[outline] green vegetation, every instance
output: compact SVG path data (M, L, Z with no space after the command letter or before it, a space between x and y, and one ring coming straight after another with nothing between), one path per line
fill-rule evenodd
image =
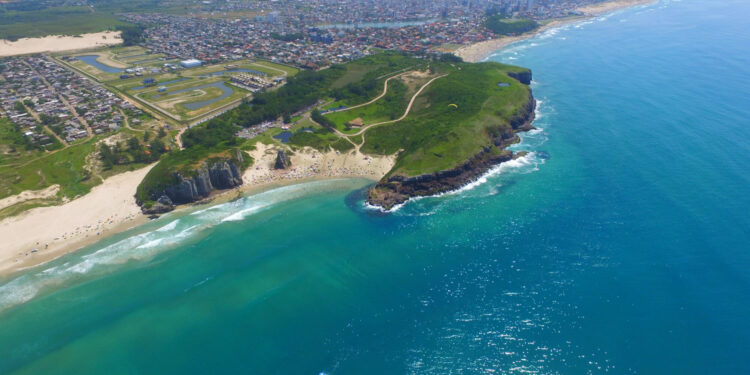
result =
M185 132L182 139L185 149L169 152L152 168L138 187L135 198L149 208L156 198L154 194L163 191L166 187L178 183L176 173L184 176L192 176L197 166L203 161L219 158L225 158L235 160L240 144L239 139L234 136L238 128L228 122L211 121L204 127L196 127ZM248 157L244 157L245 161L238 164L245 168L253 161Z
M415 175L453 168L476 154L492 142L492 137L505 130L510 129L510 120L529 99L529 88L509 77L506 73L524 70L496 63L467 64L462 63L448 75L433 82L416 101L409 116L401 121L373 128L367 131L362 151L366 153L391 154L403 149L391 174ZM497 85L501 82L510 85L504 88Z
M539 24L535 21L527 19L508 19L501 15L494 15L487 18L484 25L494 33L500 35L519 35L534 30L539 27Z
M184 134L183 139L186 150L168 153L149 174L139 188L138 198L146 203L155 198L152 194L176 182L174 172L188 174L203 161L215 157L234 157L234 150L242 149L256 141L277 143L271 136L282 131L278 127L244 143L234 136L240 126L249 127L264 121L295 120L289 146L348 152L360 144L363 153L390 155L400 151L395 168L389 173L410 176L454 168L486 149L502 152L496 148L489 148L498 137L511 129L511 121L530 101L530 89L507 74L528 71L522 68L494 63L469 64L448 54L430 59L419 59L398 53L387 52L318 71L302 71L281 88L260 93L251 101ZM359 107L323 115L318 109L323 102L327 108L368 103ZM364 129L346 129L346 122L362 117L365 123ZM389 91L380 98L386 78L405 73L388 81ZM415 101L407 115L406 110L413 97ZM352 135L347 138L342 131Z
M136 163L151 163L159 159L168 149L163 140L158 138L152 140L149 132L145 132L143 136L143 143L135 136L128 139L126 143L119 142L111 146L103 143L99 148L99 155L105 170L110 170L116 165L126 165Z
M143 27L135 25L128 25L126 26L118 26L117 30L121 31L121 37L123 40L122 46L134 46L144 41L144 31Z
M55 184L61 185L60 196L71 198L86 193L94 186L100 183L100 179L91 179L91 171L86 168L87 162L86 158L94 149L94 144L91 140L58 151L41 154L24 152L24 157L4 162L0 166L0 198L21 193L26 190L39 190Z
M379 100L371 104L354 109L345 111L332 113L325 116L326 120L333 123L336 128L343 131L347 131L351 128L348 124L351 120L360 119L366 124L368 124L396 119L403 114L410 99L408 86L399 80L395 79L390 81L387 93Z

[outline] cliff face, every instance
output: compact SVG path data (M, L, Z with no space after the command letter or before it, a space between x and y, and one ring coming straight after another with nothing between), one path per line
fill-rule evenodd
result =
M237 162L242 163L242 155L239 151L237 155L238 161L224 158L204 161L193 171L193 177L187 177L177 172L173 173L178 183L166 187L163 191L154 194L156 202L152 207L144 208L144 213L151 214L167 212L173 209L176 204L192 203L208 197L213 190L230 189L242 185L242 174Z
M411 197L435 195L441 193L458 189L485 173L494 166L517 157L512 151L504 149L509 145L517 142L519 136L515 133L531 130L536 102L530 93L528 101L510 121L510 129L494 137L491 146L487 146L463 164L455 168L434 173L410 177L395 175L386 178L377 183L368 193L367 202L372 205L381 207L387 210L405 202ZM528 77L515 78L522 82L523 80L531 81L531 73L527 72Z
M526 85L530 85L532 79L532 75L531 71L525 71L521 72L509 72L508 75L509 76L513 78Z

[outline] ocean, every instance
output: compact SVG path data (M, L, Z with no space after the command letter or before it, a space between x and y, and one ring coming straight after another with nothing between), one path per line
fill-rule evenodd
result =
M750 1L663 0L656 4L633 8L549 31L496 53L489 59L530 67L534 73L533 91L540 103L535 126L514 149L531 151L526 157L498 167L481 180L456 193L412 201L390 215L365 209L363 202L368 180L328 180L286 187L215 206L202 206L165 217L0 283L0 374L163 374L168 373L271 374L750 374L750 69Z

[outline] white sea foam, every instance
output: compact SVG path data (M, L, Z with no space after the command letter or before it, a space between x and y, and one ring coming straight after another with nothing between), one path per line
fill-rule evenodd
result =
M530 152L525 155L499 164L493 167L479 177L456 189L434 195L411 197L405 202L397 205L387 210L381 207L372 205L366 202L363 204L366 209L378 211L385 213L393 213L398 211L410 202L415 202L424 199L437 198L465 193L487 183L488 179L494 176L511 171L519 173L529 173L539 170L538 165L544 163L543 159L539 158L535 152Z
M55 265L54 262L44 269L26 273L0 286L0 311L28 301L47 288L73 282L82 278L112 271L112 267L132 261L144 261L190 240L203 231L224 222L243 220L278 203L298 198L308 194L311 190L323 188L328 184L336 183L336 179L289 186L272 190L256 195L198 210L186 216L179 216L175 218L163 217L158 221L171 220L156 229L147 232L136 234L107 245L91 253L80 256L71 255L65 263Z

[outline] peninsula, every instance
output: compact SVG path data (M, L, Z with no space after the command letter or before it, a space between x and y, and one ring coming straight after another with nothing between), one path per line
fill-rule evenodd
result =
M0 27L6 57L0 59L0 233L6 246L0 253L0 272L31 266L143 222L147 216L164 213L183 205L230 197L295 182L334 177L366 177L375 183L366 198L369 204L389 211L413 197L432 195L459 188L497 164L518 157L506 148L518 139L517 133L531 128L535 104L529 85L532 73L524 68L478 61L503 45L554 26L649 0L501 2L481 5L438 1L420 9L407 2L386 0L383 8L397 11L368 13L368 5L357 0L345 0L340 10L315 4L300 11L303 0L280 2L273 12L263 0L247 4L178 2L151 13L150 2L124 3L106 0L94 7L82 5L58 14L53 2L44 3L44 11L16 1L0 6L7 16ZM46 37L50 43L41 44L27 38ZM75 220L58 221L60 216L72 216ZM353 21L351 11L364 16ZM101 198L116 193L116 199Z
M148 173L138 189L137 199L147 214L169 212L175 205L196 202L208 197L215 191L235 188L243 184L242 172L253 166L253 159L246 152L256 148L258 143L276 143L265 135L245 139L235 136L241 129L279 118L300 118L284 135L286 142L280 145L274 167L282 170L291 167L286 155L309 149L395 158L395 164L370 191L367 200L369 204L388 210L412 197L431 195L455 189L473 180L493 166L515 156L504 147L518 141L517 132L531 129L535 104L530 88L531 73L528 69L495 63L466 63L452 55L427 58L392 52L385 52L318 71L301 72L280 89L261 94L236 109L184 133L183 138L185 149L168 154Z

